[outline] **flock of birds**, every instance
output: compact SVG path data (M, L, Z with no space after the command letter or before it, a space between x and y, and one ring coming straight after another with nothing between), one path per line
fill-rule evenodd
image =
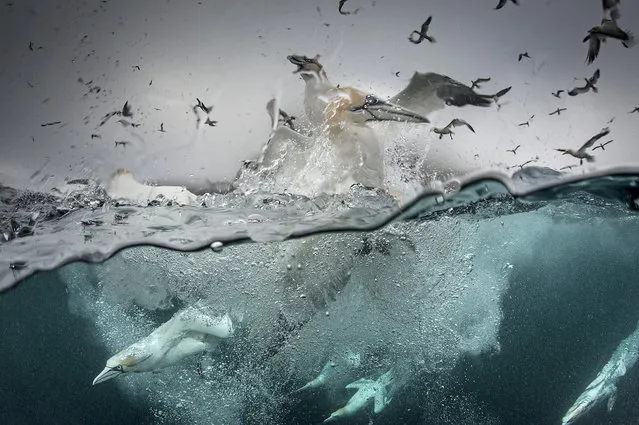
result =
M589 42L586 60L587 65L592 64L598 56L602 43L609 39L615 39L620 41L624 47L629 48L634 45L634 38L631 33L622 29L618 26L617 21L621 16L620 11L620 0L602 0L602 5L604 17L600 24L591 28L582 42ZM599 139L609 134L610 130L607 126L596 135L592 137L577 150L561 148L556 150L579 159L582 166L583 161L594 162L594 157L587 149L604 149L612 140L593 146ZM598 93L596 85L601 75L598 68L590 78L584 78L585 84L566 91L569 96L575 96L592 91ZM436 41L434 37L428 33L433 17L429 16L419 30L412 31L408 38L411 43L419 44L426 40L432 43ZM445 135L453 136L452 128L459 126L466 126L474 133L473 127L467 122L456 117L446 127L433 129L440 139ZM480 88L481 84L491 81L489 76L471 81L471 89ZM532 59L526 50L518 55L518 62L525 58ZM547 115L560 115L568 108L558 108ZM499 109L498 99L511 89L507 88L494 97ZM559 99L566 90L558 90L550 94ZM501 9L507 4L508 0L500 0L495 9ZM529 127L534 114L526 121L518 125ZM539 159L537 158L509 168L521 167ZM573 169L577 165L568 165L559 170ZM519 144L513 149L506 149L516 155ZM630 113L639 112L639 107L635 107ZM510 0L514 5L519 5L518 0Z

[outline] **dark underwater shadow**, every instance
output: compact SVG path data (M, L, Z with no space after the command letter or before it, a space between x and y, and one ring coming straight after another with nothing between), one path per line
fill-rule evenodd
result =
M459 364L455 373L461 385L460 391L475 394L492 413L502 419L504 424L560 424L563 415L609 359L620 342L635 330L639 316L639 249L636 238L639 230L636 225L618 222L601 226L581 224L558 225L538 239L531 255L522 256L515 260L509 289L502 298L503 320L500 331L501 352L472 358L468 357ZM639 369L634 368L618 381L618 396L613 411L608 415L604 403L594 408L590 414L579 419L577 425L627 424L636 422L639 415Z
M92 379L102 368L106 359L111 355L96 343L91 322L70 313L65 285L53 271L35 274L26 282L0 297L0 358L2 362L0 373L0 423L11 424L78 424L82 423L101 424L146 424L157 423L147 399L142 395L132 400L109 383L92 387Z

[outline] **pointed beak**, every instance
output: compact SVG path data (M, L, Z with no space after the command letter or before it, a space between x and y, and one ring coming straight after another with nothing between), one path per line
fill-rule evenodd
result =
M123 372L114 369L109 367L105 367L101 373L94 379L92 385L95 385L106 381L116 377L117 376L121 374L123 374Z
M430 121L425 117L411 110L389 102L381 100L373 96L369 95L363 104L358 106L353 106L350 108L351 112L364 115L364 121L393 121L419 123L430 123Z

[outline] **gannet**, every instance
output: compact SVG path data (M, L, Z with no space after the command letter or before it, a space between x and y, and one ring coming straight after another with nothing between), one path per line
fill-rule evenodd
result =
M518 150L521 145L517 145L516 147L512 149L508 149L505 151L510 152L511 152L515 155L516 155L516 151Z
M520 53L518 56L518 61L521 61L523 57L530 59L531 59L531 58L528 53L527 51L523 53Z
M600 148L600 149L605 150L605 146L613 142L613 140L609 140L609 141L602 143L592 148L593 151Z
M563 90L558 90L558 91L551 93L554 97L559 98L560 98L561 93L565 91Z
M125 373L152 372L173 365L188 356L199 353L204 352L207 347L207 342L219 338L227 338L233 335L233 324L228 314L216 317L207 314L199 307L189 307L177 313L168 321L160 326L149 335L121 351L107 360L105 369L93 380L93 385L103 382Z
M625 48L631 48L634 44L634 38L632 34L623 30L617 25L615 21L608 19L603 19L601 24L590 29L587 36L583 40L583 42L589 41L586 63L591 64L597 57L599 53L602 41L604 41L608 38L612 38L620 40Z
M474 134L476 132L471 125L465 121L460 119L453 119L448 125L442 128L438 128L436 127L431 130L438 135L440 140L446 134L450 136L451 140L453 139L453 133L452 128L464 125L468 127Z
M116 116L132 117L133 115L131 107L128 101L126 101L122 109L108 113L103 117L99 125L97 126L99 127L103 125L112 117L118 115Z
M535 117L534 113L526 122L520 123L519 122L518 126L528 126L529 128L530 124L530 121Z
M491 81L491 77L482 78L480 77L475 80L471 81L471 89L480 88L481 88L480 84Z
M425 22L421 26L420 31L414 30L410 33L408 38L411 43L416 44L420 44L424 39L428 40L431 44L436 42L435 38L427 34L430 24L432 20L432 16L429 16ZM415 35L418 37L416 38L412 37Z
M562 425L567 425L572 424L589 411L596 405L605 400L608 399L607 407L608 411L612 410L616 398L617 382L620 378L626 374L627 370L634 366L639 356L639 325L633 333L623 340L612 355L610 359L597 376L587 387L585 391L581 394L562 419Z
M393 399L388 397L388 391L387 387L393 382L393 375L391 369L375 381L368 379L361 379L345 386L346 389L357 389L357 391L349 400L345 406L332 413L328 418L323 421L324 423L331 422L343 417L352 416L368 404L372 400L374 400L374 413L378 415Z
M586 93L591 90L596 93L598 93L598 89L595 85L600 77L600 71L598 68L593 74L591 78L585 78L586 85L582 87L576 87L569 91L568 94L570 96L575 96L581 94Z
M555 115L560 115L562 111L564 111L568 109L566 108L557 108L556 110L548 114L551 115L551 116L557 114Z
M396 104L425 115L436 109L434 105L430 105L427 100L434 97L444 102L444 105L462 107L468 105L487 107L491 106L497 100L504 95L509 92L512 87L508 87L494 94L481 94L476 92L470 87L447 76L435 73L423 73L415 72L406 88L396 95L390 98L389 101Z
M595 142L610 133L610 131L608 127L602 129L599 133L592 137L583 145L576 151L569 149L554 149L558 151L563 152L563 155L567 154L579 159L580 159L580 165L582 164L584 159L589 162L594 162L594 156L587 153L586 150L591 147L592 147Z
M633 107L635 108L628 113L631 114L636 112L639 112L639 107Z
M336 366L336 364L330 360L325 364L317 377L307 383L293 392L298 392L309 389L319 388L325 384L328 373L332 368Z
M496 5L495 10L501 9L507 2L508 0L499 0L499 2L497 6ZM519 5L518 0L510 0L513 3L517 5Z

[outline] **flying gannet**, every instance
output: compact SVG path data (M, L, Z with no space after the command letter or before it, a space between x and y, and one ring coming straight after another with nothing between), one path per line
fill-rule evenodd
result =
M591 64L598 56L602 42L609 38L620 40L625 48L631 48L634 44L634 38L631 33L623 30L617 25L615 21L608 19L603 19L601 24L590 29L587 36L583 40L583 42L589 41L589 45L587 54L586 63Z
M503 8L506 4L508 0L500 0L495 8L495 10L497 10ZM519 5L518 0L509 0L513 3L517 5Z
M467 122L463 120L459 119L453 119L448 125L442 128L438 128L436 127L431 130L438 135L440 140L444 135L449 135L452 141L454 132L453 133L452 128L464 125L470 129L475 134L475 131L471 125Z
M590 162L594 162L595 160L594 156L586 152L587 149L593 146L595 142L604 137L610 133L610 129L607 127L602 129L599 133L592 137L583 145L576 151L572 149L554 149L563 153L561 154L563 155L567 154L579 159L580 159L580 165L583 164L583 160Z
M152 372L173 365L188 356L199 353L204 352L209 342L213 342L215 338L227 338L233 335L233 325L230 317L226 314L216 317L207 314L199 307L190 307L176 313L170 320L160 326L149 335L126 348L107 360L106 366L94 380L93 385L103 382L125 373Z
M591 90L596 93L598 93L598 89L595 85L598 81L600 77L600 71L598 68L593 74L591 78L584 78L586 85L582 87L576 87L569 91L568 94L570 96L575 96L581 94L586 93Z
M328 418L324 420L324 423L335 421L336 419L351 416L363 408L372 400L374 400L374 413L378 415L393 399L388 397L388 386L393 383L393 375L391 369L375 381L368 379L361 379L347 385L345 389L357 389L357 391L349 400L345 406L332 413Z
M419 31L415 30L411 32L408 38L411 43L415 44L419 44L426 40L427 40L431 43L435 43L436 41L434 37L427 35L429 27L432 20L432 16L429 16L425 22L422 25ZM416 36L417 38L412 37Z

